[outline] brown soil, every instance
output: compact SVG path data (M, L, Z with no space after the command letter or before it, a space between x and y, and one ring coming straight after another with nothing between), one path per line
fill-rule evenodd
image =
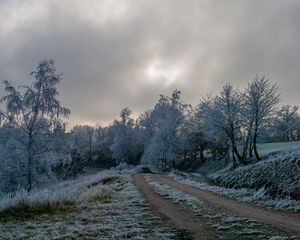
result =
M205 224L204 220L192 213L191 211L184 207L160 196L144 179L144 174L137 174L133 176L134 183L143 194L145 198L150 204L153 208L156 214L165 219L166 223L169 227L174 227L177 229L190 232L195 239L214 239L212 233ZM179 239L187 239L183 237Z

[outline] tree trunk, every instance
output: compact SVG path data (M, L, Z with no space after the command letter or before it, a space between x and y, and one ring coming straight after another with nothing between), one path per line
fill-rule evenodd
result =
M253 145L251 142L249 145L249 158L252 158L253 156Z
M32 134L30 131L28 138L29 142L28 140L27 154L28 152L27 165L27 190L29 193L32 189L32 168L33 156L32 149L33 141Z
M260 158L258 151L257 150L257 130L256 128L254 133L253 140L253 148L255 156L258 161L261 160L261 156Z
M204 150L200 145L200 159L203 163L204 159L205 161L204 156Z
M89 147L89 163L93 162L92 161L93 155L92 142L90 142Z
M233 152L236 156L238 161L244 164L245 162L243 156L241 156L237 148L236 143L234 138L232 137L231 141L232 143L232 148Z
M234 150L232 148L232 153L233 167L236 168L237 168L238 165L236 159Z
M231 127L230 134L229 134L231 142L232 148L233 153L237 156L239 162L245 163L244 162L243 156L241 156L236 146L236 144L234 130L233 124L231 124Z
M253 125L253 123L251 123L249 128L248 131L245 143L243 150L243 159L247 159L248 152L249 150L249 157L251 157L251 153L252 149L251 144L251 136Z

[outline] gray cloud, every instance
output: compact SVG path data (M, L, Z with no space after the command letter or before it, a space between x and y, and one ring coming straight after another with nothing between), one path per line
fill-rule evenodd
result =
M184 100L196 104L202 95L212 91L218 92L224 83L229 81L242 87L257 74L266 74L281 87L284 103L299 104L300 49L299 45L300 29L300 2L296 0L264 0L244 1L238 0L226 1L196 0L183 1L177 0L126 0L122 1L112 0L62 0L2 0L0 4L0 78L12 80L19 84L29 83L29 73L42 58L52 58L56 60L58 70L65 74L60 89L62 102L72 110L70 124L83 123L109 122L118 115L121 108L128 106L137 114L152 107L160 93L169 93L176 88L182 89Z

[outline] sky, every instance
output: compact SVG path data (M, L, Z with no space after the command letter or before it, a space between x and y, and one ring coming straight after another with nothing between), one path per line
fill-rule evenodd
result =
M16 85L28 85L32 80L29 74L42 59L54 59L59 72L63 72L63 79L59 87L61 104L71 109L72 114L69 119L69 126L80 124L107 124L118 117L120 110L125 107L129 107L135 116L153 107L160 94L169 94L175 89L181 89L183 100L196 106L202 95L219 92L223 85L230 82L241 89L258 74L267 76L272 82L277 83L282 93L282 104L300 104L300 0L137 0L0 0L0 80L8 79ZM0 96L4 93L1 87Z

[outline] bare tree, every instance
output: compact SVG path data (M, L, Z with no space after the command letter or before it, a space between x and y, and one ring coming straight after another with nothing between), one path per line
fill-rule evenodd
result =
M94 141L95 128L91 126L88 126L87 129L88 138L89 154L89 161L91 162L93 158Z
M211 99L206 99L206 104L204 101L202 104L206 109L206 114L203 115L207 117L206 123L209 127L210 131L210 134L223 134L228 140L230 144L232 153L234 167L238 166L238 162L245 162L243 155L239 152L238 143L241 137L241 130L242 124L241 120L242 118L241 114L242 102L242 95L239 91L234 89L232 85L228 83L223 88L219 96L216 96Z
M71 131L72 135L71 134L74 145L74 149L75 148L80 152L85 155L85 156L90 164L93 158L94 149L95 141L95 128L91 126L87 125L77 125L73 127Z
M61 80L61 74L57 73L53 60L44 60L39 63L36 70L30 74L35 78L32 84L33 85L20 87L20 91L16 88L8 81L4 81L4 87L6 94L0 101L6 105L6 110L1 112L2 119L4 119L11 126L20 129L23 135L21 140L27 155L27 177L28 191L32 190L32 167L35 157L38 153L38 146L42 143L38 143L38 139L47 135L52 131L56 123L60 121L61 116L67 117L70 113L70 110L61 106L57 98L58 94L57 87Z
M86 163L86 159L76 150L78 149L73 149L71 153L71 161L67 169L65 174L64 179L71 177L74 179L80 174L81 174L85 173L84 168L84 167Z
M130 109L126 107L126 108L122 109L120 113L121 120L115 120L113 125L112 126L114 137L112 145L111 144L110 149L112 152L112 156L115 160L117 164L124 163L132 163L134 160L132 148L132 137L134 125L134 120L130 117L131 113L132 113Z
M276 112L278 103L280 102L280 97L279 90L276 84L271 84L271 82L264 76L260 78L257 75L254 80L248 84L248 86L245 92L245 105L248 110L248 114L247 116L250 120L251 127L250 128L252 141L252 145L255 156L257 160L261 159L257 150L257 140L260 133L261 129L266 127L270 125L273 118Z
M169 96L161 95L159 100L156 104L151 114L150 118L153 125L153 133L147 145L141 161L145 164L151 166L155 169L161 171L166 171L173 167L174 167L179 147L180 141L182 134L184 121L186 117L187 112L190 107L189 105L184 103L181 99L181 91L175 90L169 98Z
M288 141L296 140L297 136L296 137L297 128L298 130L300 124L299 120L299 116L298 112L299 106L284 105L281 108L277 113L276 116L274 123L275 134L278 135L283 136L283 140Z

